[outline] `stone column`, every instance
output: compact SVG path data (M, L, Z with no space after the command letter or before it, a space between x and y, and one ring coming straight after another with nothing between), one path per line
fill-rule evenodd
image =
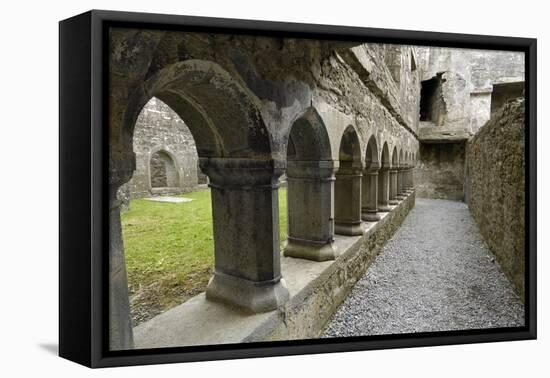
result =
M406 171L405 191L408 193L411 193L412 191L412 181L411 179L412 169L409 165Z
M392 205L397 205L399 202L397 198L398 190L398 173L397 169L394 168L389 171L390 175L390 195L389 204Z
M381 219L380 215L378 213L378 171L380 167L380 163L372 163L370 167L364 172L362 183L363 183L363 189L367 189L362 191L362 219L366 221L377 221Z
M263 312L273 310L285 303L290 296L281 275L279 239L278 192L278 178L283 171L282 167L276 167L275 161L232 158L200 158L200 169L209 177L211 193L214 241L215 270L206 290L206 299L226 303L253 312Z
M334 260L336 256L332 245L334 238L334 173L337 168L338 164L331 161L302 161L290 160L287 167L288 199L287 203L288 209L288 242L284 251L284 256L300 258L316 261Z
M406 198L406 194L404 192L404 186L405 188L404 181L405 177L404 179L405 174L404 173L405 168L403 165L398 168L397 179L397 193L396 197L398 200L402 200Z
M357 235L363 235L363 230L361 227L361 186L362 168L360 164L354 165L350 162L340 162L341 165L336 175L335 188L335 233L339 234L352 236Z
M121 183L113 184L111 182L109 190L109 301L109 346L110 350L125 350L134 348L133 332L131 320L126 267L120 215L120 209L121 203L116 194Z
M388 168L383 166L380 170L378 180L378 211L383 212L388 212L391 210L389 202L390 180L389 166Z
M410 177L411 190L414 191L414 185L415 187L414 180L414 170L415 166L414 164L411 168Z

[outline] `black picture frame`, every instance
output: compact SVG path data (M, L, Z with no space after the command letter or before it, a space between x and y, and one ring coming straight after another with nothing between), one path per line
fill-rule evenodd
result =
M536 271L536 124L537 39L335 26L214 18L93 10L60 22L59 85L59 135L60 175L59 210L60 214L59 235L59 356L90 367L102 367L273 356L472 343L535 339L537 334ZM525 53L526 75L525 90L526 112L526 246L525 327L328 339L323 339L118 351L108 351L107 280L108 268L104 250L108 250L107 181L108 160L107 149L108 138L106 113L108 78L107 30L111 26L258 35L389 43L498 50L521 51Z

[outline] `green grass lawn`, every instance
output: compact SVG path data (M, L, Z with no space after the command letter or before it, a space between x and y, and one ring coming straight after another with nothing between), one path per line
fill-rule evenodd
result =
M122 229L125 248L130 297L134 326L204 291L213 271L214 253L210 189L181 195L194 201L183 203L167 203L155 202L139 199L130 201L130 210L122 215ZM280 235L281 244L286 239L287 221L286 188L280 188L279 193Z

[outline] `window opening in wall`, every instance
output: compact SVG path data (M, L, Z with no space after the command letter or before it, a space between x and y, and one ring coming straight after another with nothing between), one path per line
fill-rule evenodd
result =
M444 122L446 111L446 105L443 98L442 85L445 81L442 77L443 73L438 73L437 75L430 79L421 82L420 113L420 121L427 122L431 122L437 125L442 125Z

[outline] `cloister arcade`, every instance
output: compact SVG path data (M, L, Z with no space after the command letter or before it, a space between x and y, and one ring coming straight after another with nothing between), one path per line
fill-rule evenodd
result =
M258 91L243 82L241 75L222 57L215 61L207 59L184 59L159 53L156 49L158 43L171 44L170 35L152 32L138 40L143 62L129 68L116 61L111 64L112 86L111 90L110 209L110 336L112 349L127 349L133 346L120 219L120 204L116 197L117 189L132 177L134 159L132 149L133 131L137 117L143 106L154 96L172 108L189 128L196 143L200 168L208 177L211 191L215 262L214 274L206 290L206 299L234 306L249 313L260 313L277 309L289 299L289 292L281 271L281 255L279 239L278 191L281 175L286 174L288 185L288 241L282 252L284 256L322 262L337 259L340 253L334 245L339 236L361 236L364 232L363 224L380 221L382 212L390 212L411 193L414 184L412 175L418 144L411 133L403 129L394 121L379 125L346 115L330 106L314 90L296 94L301 99L288 106L279 105L277 117Z

